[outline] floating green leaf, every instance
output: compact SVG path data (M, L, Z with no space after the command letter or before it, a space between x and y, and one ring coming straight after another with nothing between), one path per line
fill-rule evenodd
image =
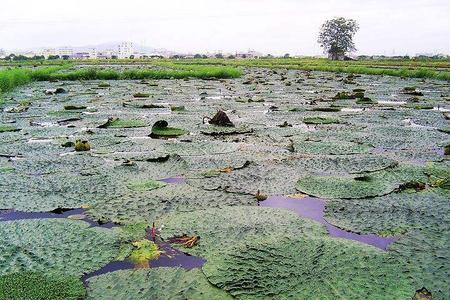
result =
M303 122L306 124L325 124L323 125L330 124L337 124L341 122L339 120L335 118L325 117L317 116L319 117L307 117L303 119Z
M38 219L34 220L7 221L0 222L0 275L26 271L41 272L58 272L70 275L80 275L98 269L114 259L118 253L118 237L115 231L102 228L91 228L88 223L81 221L74 221L63 219Z
M151 180L146 180L144 181L132 181L127 184L127 187L132 190L137 192L142 191L148 191L166 186L167 184L163 182L159 181Z
M97 300L122 299L179 299L194 300L201 299L222 300L233 299L227 293L210 284L206 279L200 269L194 269L189 271L179 268L162 268L128 270L121 270L94 277L89 280L87 299Z
M75 300L84 299L86 293L83 284L79 278L75 276L69 276L61 274L50 274L27 272L21 272L0 276L0 299L6 299L16 300L14 299L41 300L55 299L66 300Z

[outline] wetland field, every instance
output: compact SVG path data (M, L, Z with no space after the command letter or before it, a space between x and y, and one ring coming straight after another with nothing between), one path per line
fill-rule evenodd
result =
M233 60L210 59L206 60L113 60L107 64L94 61L66 64L59 61L47 65L11 64L0 68L0 299L387 299L450 299L450 63L393 61L329 62L311 59Z

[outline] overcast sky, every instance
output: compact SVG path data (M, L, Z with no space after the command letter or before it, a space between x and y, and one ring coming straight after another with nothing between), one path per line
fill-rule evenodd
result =
M353 18L359 22L361 28L356 37L357 54L376 54L397 55L435 52L450 53L450 0L250 0L124 0L120 1L104 0L0 0L0 49L21 49L38 47L79 46L129 40L146 46L193 53L219 50L232 52L253 49L264 53L281 54L287 53L309 55L322 53L316 41L320 25L327 19L337 16Z

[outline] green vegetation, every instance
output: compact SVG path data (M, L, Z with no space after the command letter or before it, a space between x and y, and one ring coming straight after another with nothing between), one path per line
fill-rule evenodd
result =
M133 97L138 98L146 98L150 97L150 94L146 93L142 93L141 92L133 94Z
M294 144L294 148L296 152L310 154L316 154L339 155L345 155L363 153L367 153L371 148L369 145L347 142L323 141L299 141Z
M11 125L4 124L0 124L0 133L7 132L19 131L20 129L17 128Z
M146 239L136 241L132 243L133 247L134 247L129 257L129 259L133 262L137 264L142 263L144 263L157 258L159 257L161 253L159 250L158 245L151 241Z
M82 140L76 140L75 145L75 151L80 152L85 151L89 151L91 148L90 143L88 141Z
M183 64L204 64L235 66L258 67L276 69L289 69L311 71L318 71L357 74L382 75L417 78L430 78L442 80L450 80L450 61L417 60L366 60L344 61L332 61L327 59L317 58L263 58L261 59L242 59L238 60L220 59L204 59L182 60Z
M297 217L295 213L282 209L263 207L225 207L189 212L171 213L161 217L159 224L164 225L164 229L161 233L165 239L182 234L200 236L200 243L194 248L183 248L183 251L206 258L207 262L202 269L208 280L214 285L226 291L238 299L263 299L277 297L283 299L376 299L381 294L389 298L403 298L411 292L412 288L406 276L402 276L398 270L399 264L385 253L374 248L354 242L327 237L325 228L317 222ZM171 245L175 247L182 247L178 245Z
M59 66L40 68L33 69L29 68L16 68L10 69L0 70L0 89L2 92L6 92L10 91L16 87L29 83L32 81L43 80L46 78L50 78L50 75L67 67L67 65L62 65L64 66Z
M157 69L135 69L120 71L111 69L89 68L57 73L48 74L40 76L38 80L127 80L150 79L172 79L195 78L205 79L214 78L236 78L241 76L241 71L235 68L230 67L216 66L190 65L175 65L174 63L173 68Z
M302 121L306 124L338 124L339 122L339 120L335 118L333 118L317 116L318 117L305 117Z
M329 199L359 199L386 195L398 189L408 186L415 186L415 184L424 184L428 182L428 178L424 173L423 169L413 166L400 166L392 169L388 169L368 174L322 176L310 175L302 177L297 183L297 190L303 193L314 196Z
M118 253L119 241L118 232L112 230L96 227L91 227L87 222L64 219L34 219L30 220L23 220L0 222L0 262L0 276L15 272L37 271L49 273L55 272L80 276L85 273L95 270L114 260Z
M60 274L45 274L29 272L25 272L21 273L14 273L6 275L0 277L0 299L17 300L27 299L28 300L46 300L50 299L73 300L83 299L86 294L83 284L80 279L74 276L68 276Z
M154 138L168 138L180 136L188 133L188 131L179 128L169 127L167 122L163 120L159 121L157 121L152 127L152 131L150 136Z
M139 119L125 119L115 118L111 118L104 124L99 126L99 128L129 128L146 127L147 123L143 120Z
M189 271L176 267L160 267L148 269L120 270L93 277L89 280L87 300L133 299L175 299L196 300L200 299L217 300L226 300L233 299L226 292L210 284L200 269L193 269Z
M10 91L16 87L27 84L33 81L74 80L123 80L127 79L131 80L142 79L172 79L195 78L204 79L217 78L236 78L242 75L241 71L232 67L217 66L194 64L183 65L167 62L159 65L165 68L159 69L135 69L120 71L111 69L89 68L84 68L63 72L59 72L71 66L68 64L64 64L47 67L35 68L22 67L0 70L0 106L4 101L1 96L2 93ZM100 83L98 87L109 87L108 83Z
M19 86L27 84L33 81L42 80L49 77L50 75L67 67L67 65L60 65L62 66L57 66L37 68L34 69L30 68L9 68L4 70L0 70L0 105L3 105L4 101L2 97L2 93L8 92Z

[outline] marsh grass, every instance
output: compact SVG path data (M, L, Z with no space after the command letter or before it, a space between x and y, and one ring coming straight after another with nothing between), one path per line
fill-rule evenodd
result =
M122 71L111 69L102 69L93 67L74 70L67 70L71 65L67 64L56 66L51 66L36 68L18 67L2 70L0 70L0 106L4 104L4 100L2 97L2 93L8 92L19 86L35 81L66 80L70 81L79 80L127 80L150 79L183 79L188 78L211 79L223 79L240 77L242 73L239 69L232 67L208 65L186 64L186 65L169 62L163 62L155 65L163 67L162 69L133 69Z
M114 70L113 69L107 70L96 68L81 69L73 71L47 74L47 76L42 76L39 80L113 80L130 80L153 79L182 79L186 78L215 79L236 78L242 75L241 71L233 67L213 66L181 65L174 65L166 69L134 69L122 71Z
M280 58L273 58L269 59L216 59L198 60L200 59L185 60L181 63L185 64L202 64L251 67L256 67L278 69L289 69L311 71L316 71L346 73L356 74L379 75L416 78L428 78L442 80L450 80L450 61L423 61L401 60L379 60L357 61L332 61L327 59L315 58L292 58L288 59Z
M51 74L61 70L68 66L51 66L53 67L35 68L37 69L25 68L15 68L0 70L0 106L4 104L5 100L2 96L3 93L8 92L19 86L21 86L37 80L41 80L44 78L48 78Z

